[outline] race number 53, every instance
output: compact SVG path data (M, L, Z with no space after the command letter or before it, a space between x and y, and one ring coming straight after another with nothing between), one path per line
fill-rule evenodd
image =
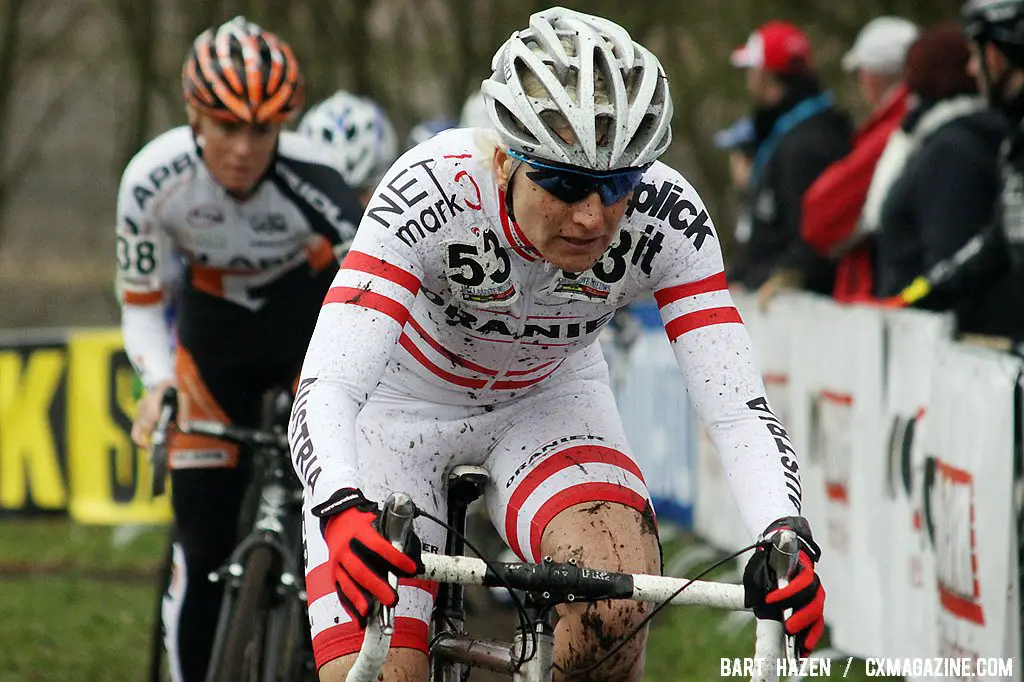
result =
M449 277L455 283L471 287L481 286L488 277L494 284L502 284L509 278L511 271L511 263L508 254L500 245L494 231L486 230L483 234L484 251L482 255L477 244L451 241L448 245L448 259Z

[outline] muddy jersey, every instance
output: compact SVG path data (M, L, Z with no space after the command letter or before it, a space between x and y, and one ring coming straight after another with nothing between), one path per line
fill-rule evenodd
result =
M121 182L117 210L117 279L123 307L123 327L127 352L149 387L172 376L167 331L161 317L170 259L181 259L184 280L179 321L179 339L193 354L202 357L278 354L301 355L328 280L338 253L351 241L362 210L355 196L317 147L297 134L282 131L276 154L266 175L248 200L238 201L217 184L198 155L191 129L185 125L164 133L145 146L128 165Z
M780 516L799 514L801 502L798 463L785 430L770 410L745 328L728 292L718 238L698 192L677 172L657 162L647 172L630 199L616 239L593 267L582 273L564 272L544 260L506 213L504 197L486 162L478 162L473 130L453 130L440 135L406 153L382 180L365 212L357 236L328 293L306 357L290 430L295 466L314 505L342 487L358 486L355 416L368 399L390 404L435 405L441 421L446 407L500 405L558 385L604 361L596 338L618 308L653 293L692 401L717 446L748 528L756 534Z

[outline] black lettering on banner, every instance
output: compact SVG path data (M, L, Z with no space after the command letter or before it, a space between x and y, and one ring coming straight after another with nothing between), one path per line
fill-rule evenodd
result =
M66 352L58 343L45 345L8 348L0 350L0 396L10 396L8 400L0 401L0 510L58 510L66 507L67 491L63 471L66 458L63 428L66 414L64 410Z
M706 238L714 236L707 211L703 208L698 212L696 205L686 199L681 199L682 187L665 180L659 189L654 184L641 182L638 186L629 202L625 215L630 216L636 212L668 222L672 229L682 231L687 238L692 240L696 249L700 250Z
M906 417L902 415L897 415L893 417L888 444L887 491L890 497L895 497L897 491L901 488L906 496L910 496L912 488L912 475L911 454L917 418L916 416Z
M315 484L322 472L310 435L306 419L307 413L306 406L311 388L316 381L316 377L303 379L298 387L292 411L290 428L291 448L296 470L304 480L311 493L315 491Z
M748 409L759 413L758 418L764 422L769 433L772 437L780 454L780 463L782 467L786 486L789 490L788 497L795 507L798 515L802 507L802 487L799 475L799 466L787 432L781 423L771 410L765 397L762 396L746 402Z

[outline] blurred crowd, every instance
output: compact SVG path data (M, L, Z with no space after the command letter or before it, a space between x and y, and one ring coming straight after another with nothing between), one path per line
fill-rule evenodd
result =
M1009 15L992 0L969 0L961 17L922 27L900 17L880 16L867 23L842 57L841 68L854 79L868 115L858 125L839 105L818 71L810 38L798 25L773 20L757 28L731 55L731 63L743 72L751 106L750 114L715 134L715 145L727 153L737 216L727 270L732 288L756 292L760 305L767 310L777 293L792 288L829 295L841 302L955 311L959 332L986 336L1004 348L1024 342L1024 242L1015 213L1024 202L1024 161L1015 164L1024 105L1024 3L1011 1ZM489 126L480 93L470 93L458 120L441 117L418 122L401 145L385 112L369 98L341 91L308 110L299 130L335 149L345 179L366 197L399 153L448 128Z
M840 108L816 68L811 40L799 26L775 20L758 27L731 55L732 65L743 70L752 113L716 134L715 143L728 154L738 216L734 229L735 246L727 267L732 287L756 292L759 304L766 310L780 290L801 289L829 295L842 302L954 311L960 333L988 336L990 341L1007 348L1024 341L1024 239L1020 233L1024 170L1020 155L1024 101L1024 3L974 0L965 4L962 16L927 27L890 15L868 21L842 58L841 67L854 78L868 114L857 126Z

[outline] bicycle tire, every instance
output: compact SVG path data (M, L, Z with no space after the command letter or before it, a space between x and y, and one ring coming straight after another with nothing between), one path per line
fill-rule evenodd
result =
M220 682L241 682L247 680L258 680L264 651L264 639L267 615L270 601L269 584L274 562L274 551L266 546L258 546L250 552L245 561L243 578L227 620L220 625L228 629L221 659L217 664L217 673L214 679Z
M148 682L163 682L168 676L165 669L164 633L163 628L163 604L168 590L173 568L173 547L175 531L173 525L168 530L168 540L164 557L160 568L158 586L151 625L149 658Z
M307 612L304 605L296 596L288 596L273 608L269 614L264 659L267 665L263 673L262 682L317 682L316 667L313 663Z

